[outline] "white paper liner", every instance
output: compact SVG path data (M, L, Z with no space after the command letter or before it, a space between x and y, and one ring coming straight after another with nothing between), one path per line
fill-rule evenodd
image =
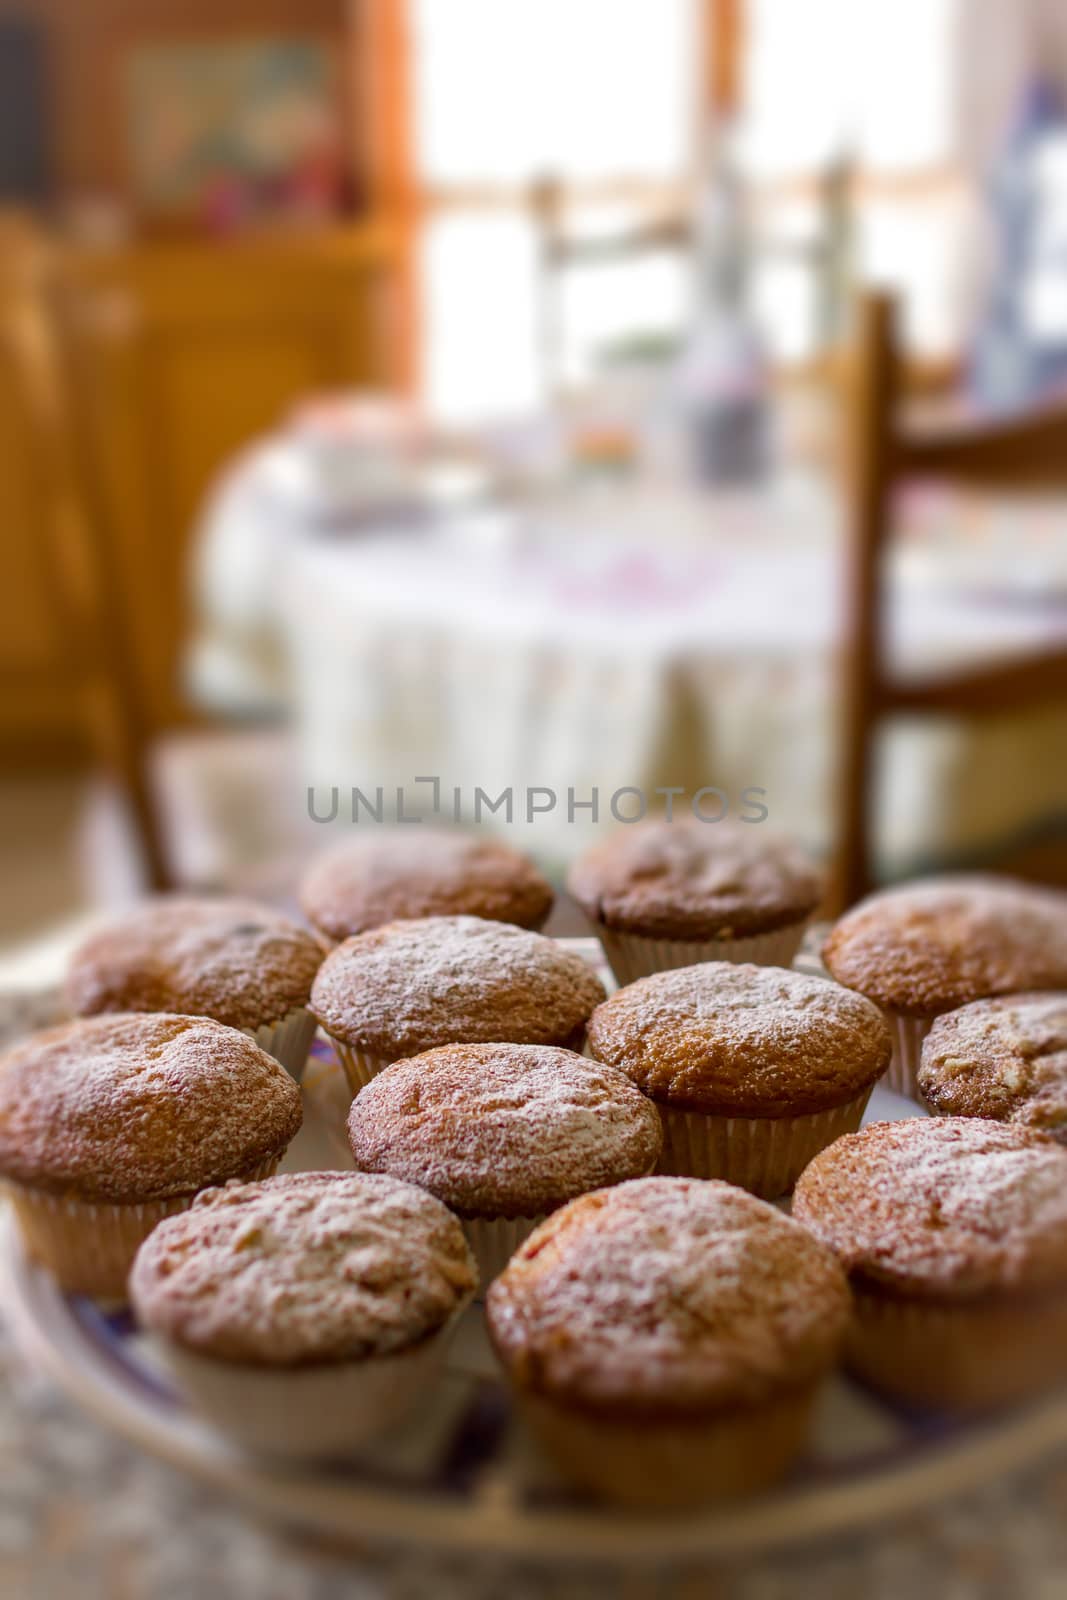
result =
M441 1377L447 1348L465 1303L439 1331L404 1351L357 1360L291 1369L263 1368L215 1360L188 1350L164 1337L158 1341L168 1364L193 1407L238 1446L250 1452L279 1459L308 1460L342 1458L404 1419L426 1388Z
M920 1406L957 1412L972 1412L1017 1403L1067 1381L1067 1292L947 1304L874 1293L859 1287L854 1290L854 1316L844 1352L847 1366L881 1392Z
M874 1085L844 1104L826 1111L781 1118L746 1118L721 1116L674 1108L657 1099L664 1135L663 1150L657 1171L673 1175L723 1179L766 1199L775 1199L789 1191L812 1158L841 1135L857 1131Z
M373 1078L400 1057L378 1055L329 1035L330 1041L334 1048L354 1097L367 1086ZM577 1053L590 1055L583 1025L562 1048L574 1048Z
M677 1508L739 1499L765 1488L781 1477L804 1447L818 1384L809 1382L759 1406L676 1420L650 1418L639 1421L601 1416L519 1388L517 1394L520 1411L546 1453L566 1479L603 1500L644 1507Z
M657 972L713 961L789 967L800 947L810 918L785 928L752 937L701 941L657 939L621 932L601 926L596 929L605 955L618 983L624 985Z
M917 1081L923 1042L936 1018L916 1018L883 1008L883 1014L889 1026L893 1045L890 1063L882 1081L887 1088L900 1095L922 1103Z
M263 1049L271 1054L298 1083L302 1076L317 1026L317 1020L305 1006L292 1009L284 1018L255 1028L243 1030Z
M524 1241L544 1219L544 1214L533 1217L477 1219L462 1219L463 1229L477 1262L480 1282L479 1298L483 1298L491 1282L503 1271L511 1257Z
M52 1272L65 1292L125 1300L127 1278L138 1248L161 1220L191 1207L195 1192L147 1203L125 1204L86 1201L70 1196L58 1196L9 1181L4 1187L11 1198L27 1253ZM243 1181L254 1181L274 1174L281 1156L275 1156L240 1175Z
M333 1045L349 1086L354 1096L387 1066L391 1064L392 1058L373 1054L330 1035L330 1040Z

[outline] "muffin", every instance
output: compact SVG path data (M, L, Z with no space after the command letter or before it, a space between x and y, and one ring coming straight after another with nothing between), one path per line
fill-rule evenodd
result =
M624 1074L563 1049L540 1045L459 1044L444 1046L389 1066L355 1097L348 1121L348 1137L357 1169L388 1174L424 1186L461 1218L484 1284L500 1272L521 1241L549 1213L580 1194L652 1172L663 1140L657 1110Z
M874 1124L840 1140L816 1157L797 1183L792 1214L835 1252L849 1273L856 1311L846 1347L848 1364L859 1376L898 1400L954 1411L971 1411L1022 1400L1067 1378L1067 1151L1047 1136L1026 1128L981 1119L919 1118Z
M733 961L788 966L799 948L804 930L822 895L818 873L796 845L753 824L703 823L691 817L672 821L650 820L629 826L589 849L571 867L566 886L594 925L618 982L624 984L651 973L705 961Z
M301 1173L205 1191L190 1210L161 1224L140 1248L130 1278L130 1297L139 1322L160 1340L170 1365L189 1397L211 1422L249 1450L293 1458L340 1456L403 1418L441 1368L449 1334L477 1284L474 1263L458 1222L428 1192L387 1177L333 1173Z
M819 1382L835 1360L850 1312L846 1277L831 1253L776 1208L724 1183L653 1177L585 1195L554 1214L531 1235L487 1293L487 1319L491 1342L514 1388L521 1412L558 1469L584 1489L621 1502L667 1506L743 1496L780 1478L802 1448Z
M370 832L357 834L318 857L307 870L300 888L300 903L310 922L332 941L339 941L396 920L465 914L533 929L542 927L555 899L550 885L529 859L502 841L421 825L396 833Z
M299 1079L316 1027L307 1007L312 981L325 953L317 938L274 909L245 899L177 896L150 900L91 935L73 952L66 977L65 1000L71 1013L82 1016L113 1012L159 1012L208 1017L247 1033Z
M332 1039L354 1093L390 1062L452 1043L529 1043L581 1048L587 1018L606 993L599 979L581 957L539 934L506 924L466 916L429 918L389 924L347 940L327 957L312 987L312 1010Z
M874 1083L886 1068L891 1047L887 1027L874 1004L825 980L781 969L744 964L707 963L653 975L618 991L594 1011L587 1033L592 1056L624 1072L657 1104L664 1128L661 1172L725 1179L768 1199L785 1193L814 1154L841 1134L858 1128Z
M934 1017L980 998L1021 991L1067 988L1067 896L1004 878L975 876L928 880L881 892L860 903L837 923L824 945L823 958L835 980L873 999L884 1010L895 1038L888 1082L897 1092L914 1097L922 1042Z
M188 1207L199 1190L235 1178L253 1179L272 1173L303 1120L300 1091L282 1067L243 1033L206 1018L155 1013L106 1015L75 1021L31 1037L0 1058L0 1178L12 1200L27 1252L51 1270L66 1291L120 1297L138 1245L162 1218Z
M1041 992L980 1000L935 1019L923 1043L917 1086L925 1102L938 1115L982 1117L1038 1129L1067 1144L1067 993Z

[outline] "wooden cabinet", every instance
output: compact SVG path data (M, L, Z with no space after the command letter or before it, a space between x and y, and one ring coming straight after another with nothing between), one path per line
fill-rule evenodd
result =
M53 536L55 508L49 465L43 454L32 396L28 393L23 365L4 306L17 290L0 269L0 757L8 764L53 762L81 749L81 710L72 693L71 670L59 600Z
M354 385L391 386L403 379L394 364L399 316L397 254L389 230L367 225L321 236L219 245L158 243L110 253L60 253L55 271L69 351L74 404L84 427L111 577L129 636L135 679L149 731L186 719L180 684L181 650L187 627L187 572L190 538L203 497L220 468L253 439L276 425L296 399L312 391ZM71 732L57 656L51 644L56 626L35 533L43 487L35 478L32 432L16 389L5 381L0 360L0 512L6 532L0 542L0 669L6 682L22 686L0 713L0 745L11 742L27 722L63 741Z

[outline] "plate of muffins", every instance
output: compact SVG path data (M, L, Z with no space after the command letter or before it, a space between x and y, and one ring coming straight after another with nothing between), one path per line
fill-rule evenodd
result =
M568 885L592 926L587 939L545 936L553 891L534 865L506 844L457 830L364 831L314 861L298 890L301 919L251 901L182 895L152 899L91 934L69 959L62 1022L21 1039L0 1058L1 1259L15 1332L78 1401L136 1442L289 1525L344 1538L395 1538L518 1555L675 1565L732 1549L807 1538L887 1516L1026 1461L1067 1436L1067 896L999 877L944 877L880 891L824 931L812 928L822 886L800 850L761 827L676 820L628 825L574 863Z

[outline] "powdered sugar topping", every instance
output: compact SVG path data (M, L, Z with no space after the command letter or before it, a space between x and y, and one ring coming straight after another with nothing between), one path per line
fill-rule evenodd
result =
M166 1198L245 1174L268 1158L279 1155L302 1124L300 1091L283 1068L244 1034L208 1019L154 1013L109 1015L81 1020L29 1038L0 1059L0 1174L52 1192L70 1191L82 1198L126 1202Z
M619 1067L653 1097L707 1112L775 1116L824 1109L844 1103L877 1078L888 1064L891 1046L886 1026L877 1008L864 998L825 980L774 967L711 962L655 974L621 989L595 1011L589 1025L590 1047L597 1058Z
M1067 894L1037 888L1008 879L976 876L928 880L881 892L858 905L835 926L824 947L824 958L835 979L894 1009L917 1016L933 1016L988 995L1067 986Z
M583 958L541 935L506 924L470 917L437 917L390 924L348 940L326 959L313 986L312 1008L328 1031L341 1039L392 1059L453 1042L565 1043L580 1029L605 990Z
M418 1182L463 1216L537 1216L590 1189L649 1173L658 1156L662 1139L656 1109L623 1074L565 1050L542 1046L484 1044L447 1046L389 1066L355 1098L348 1122L349 1137L357 1167Z
M1067 993L1048 992L981 1000L937 1019L924 1042L918 1084L929 1103L941 1113L991 1117L1039 1128L1067 1141Z
M844 1277L831 1254L777 1209L725 1183L655 1177L581 1197L550 1218L522 1246L488 1294L487 1311L493 1343L521 1387L621 1414L649 1412L690 1415L716 1406L750 1404L815 1377L833 1361L850 1305Z
M192 1209L160 1224L141 1248L131 1276L131 1300L142 1323L187 1347L220 1360L280 1367L355 1360L405 1349L439 1330L472 1293L477 1281L474 1263L458 1222L429 1193L391 1178L361 1174L308 1173L211 1190L200 1196Z
M1067 1286L1067 1152L1053 1141L1030 1130L981 1119L917 1118L873 1125L837 1141L814 1159L799 1180L793 1202L793 1214L830 1245L851 1270L900 1287L911 1294L959 1297L1018 1287Z
M252 1029L278 1020L308 1001L311 983L325 952L316 937L274 909L243 898L165 896L148 901L87 938L71 958L64 992L69 1009L78 1015L123 1011L155 1011L208 1016L231 1026Z

